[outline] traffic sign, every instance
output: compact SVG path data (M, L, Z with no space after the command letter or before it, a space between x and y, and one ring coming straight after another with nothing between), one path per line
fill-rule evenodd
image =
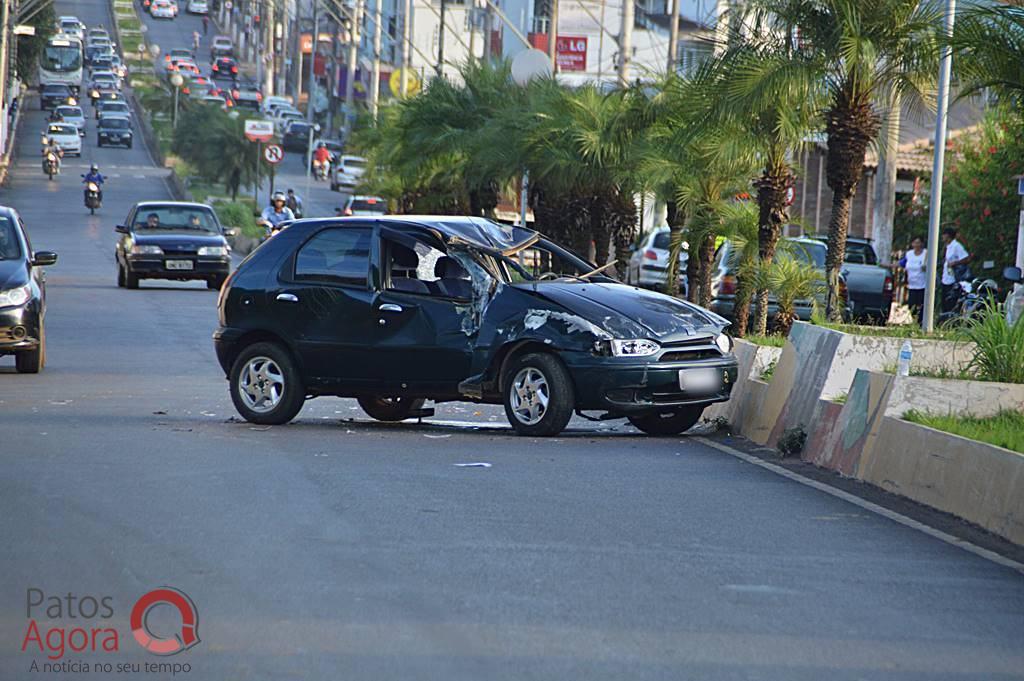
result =
M276 164L282 161L284 153L281 146L274 144L270 144L265 147L263 151L264 159L269 163Z
M258 142L268 142L273 138L274 132L274 125L272 121L251 119L245 121L244 134L249 141Z
M414 96L420 91L421 85L419 78L411 69L407 73L406 85L408 96ZM389 79L389 84L392 94L397 97L401 97L401 88L402 68L394 70Z

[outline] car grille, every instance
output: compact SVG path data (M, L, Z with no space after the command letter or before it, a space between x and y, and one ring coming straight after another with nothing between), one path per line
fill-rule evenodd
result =
M197 248L194 246L161 246L165 255L186 255L195 256L197 253Z
M659 358L660 362L674 362L721 358L722 354L711 336L705 336L698 338L670 343L664 346L665 350Z

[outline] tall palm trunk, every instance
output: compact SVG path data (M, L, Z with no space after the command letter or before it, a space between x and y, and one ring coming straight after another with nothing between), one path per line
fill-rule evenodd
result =
M665 293L674 296L679 293L678 283L679 277L679 257L682 252L683 231L684 223L684 214L678 210L678 205L673 199L666 202L666 217L669 228L670 255L663 289ZM692 278L688 280L692 283Z
M627 192L616 191L612 198L611 221L611 232L615 251L616 271L620 279L624 279L626 270L631 254L630 248L636 236L637 216L636 206L632 195ZM599 261L598 265L604 264Z
M826 259L826 274L828 291L826 302L826 317L833 322L842 322L843 304L839 296L841 271L843 265L853 197L862 176L864 162L868 145L876 136L880 127L880 119L871 106L870 99L862 95L856 96L848 86L837 97L827 114L828 153L826 167L827 183L834 193L828 233L828 247Z
M787 191L794 183L794 177L788 166L784 163L767 166L761 177L754 182L759 209L758 238L758 253L762 266L768 266L773 260L782 231L789 218L786 205ZM758 335L766 335L769 291L765 287L756 292L757 302L754 333Z
M706 308L710 308L712 297L711 283L712 277L712 267L714 259L716 238L714 233L708 233L702 239L698 250L699 262L698 276L699 282L699 306Z

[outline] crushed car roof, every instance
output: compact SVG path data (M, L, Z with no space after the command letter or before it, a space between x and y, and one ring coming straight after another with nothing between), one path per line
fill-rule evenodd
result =
M534 243L541 238L538 232L520 227L496 222L482 217L439 215L391 215L374 218L378 222L395 226L404 225L432 232L445 244L457 245L461 244L487 251L498 252L504 255L511 255ZM296 221L295 225L309 223L365 221L366 217L353 217L351 218L319 218Z

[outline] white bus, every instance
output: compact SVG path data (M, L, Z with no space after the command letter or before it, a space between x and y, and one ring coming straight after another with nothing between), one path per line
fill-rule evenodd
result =
M49 39L39 59L39 85L61 84L70 86L77 91L81 87L83 70L83 53L81 40L75 36L59 33Z

